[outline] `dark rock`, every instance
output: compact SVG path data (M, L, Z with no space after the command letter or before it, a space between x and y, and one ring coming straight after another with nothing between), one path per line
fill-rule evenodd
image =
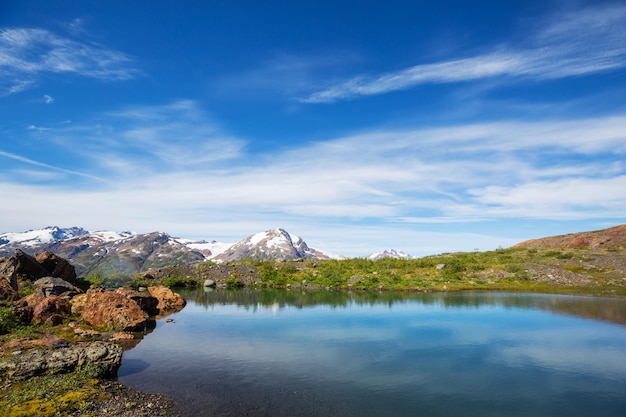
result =
M15 315L19 320L21 324L26 325L30 324L32 321L34 313L34 308L30 306L27 305L19 307L15 307L14 311Z
M14 256L0 258L0 279L6 280L15 291L18 291L18 280L20 279L35 280L44 276L48 275L44 268L37 262L35 258L27 254L21 250L17 249Z
M85 345L63 346L51 349L34 349L20 354L2 357L0 361L0 379L7 379L20 380L29 378L37 375L67 373L86 366L93 372L93 377L115 377L121 364L122 354L122 348L112 343L98 341Z
M61 317L61 323L64 318L69 316L71 312L71 305L69 301L56 295L52 295L47 297L46 297L34 307L33 316L33 322L41 323L45 322L53 316L57 316ZM57 322L59 320L53 320L53 322Z
M62 278L52 277L49 276L38 279L33 284L36 289L40 289L45 296L54 295L60 295L67 292L71 292L77 294L81 292L81 290Z
M37 255L36 260L42 267L48 271L50 276L57 278L60 278L68 282L74 282L76 279L76 275L75 268L67 260L56 255L51 252L47 251Z
M62 324L65 319L65 317L58 314L53 314L47 318L44 322L45 326L50 327L58 326Z
M25 279L33 281L42 277L49 275L48 271L37 262L36 258L18 249L15 254L16 262L16 274L18 278Z

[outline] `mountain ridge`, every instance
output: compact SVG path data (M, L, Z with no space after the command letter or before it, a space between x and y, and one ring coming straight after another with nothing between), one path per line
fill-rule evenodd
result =
M513 246L513 248L525 248L529 249L538 248L600 248L613 249L626 246L626 224L623 224L608 228L599 230L558 235L523 241Z
M49 251L69 260L75 265L78 274L85 275L94 272L111 272L129 274L172 265L192 265L208 260L220 263L247 259L270 260L310 259L347 259L345 257L309 247L303 239L280 228L271 229L250 235L233 244L210 241L196 241L171 236L163 231L140 234L128 231L123 232L101 231L90 232L80 227L61 228L56 226L18 233L10 232L0 234L0 256L10 256L19 248L32 255ZM533 239L519 243L511 248L568 248L583 247L612 249L626 246L626 223L606 229ZM412 259L407 253L396 249L386 249L363 258L373 260L385 258Z
M0 256L11 256L18 248L32 255L43 252L49 251L69 260L75 265L78 274L85 275L96 272L131 274L138 272L144 272L149 269L173 265L192 265L208 260L219 262L235 261L249 258L282 260L312 258L317 259L331 259L332 255L309 247L303 239L279 228L253 234L233 244L220 243L215 241L194 241L187 239L173 237L166 233L160 232L145 233L101 231L89 232L82 228L74 227L64 229L54 226L17 233L0 233Z

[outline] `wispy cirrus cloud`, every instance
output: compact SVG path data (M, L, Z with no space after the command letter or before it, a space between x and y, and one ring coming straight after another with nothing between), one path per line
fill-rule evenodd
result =
M21 91L36 83L39 76L45 73L72 74L102 80L124 80L136 77L140 72L134 59L125 53L91 42L76 40L61 36L44 29L34 28L6 28L0 30L0 95L6 95L13 94Z
M105 180L97 176L84 173L45 163L41 162L16 154L0 150L0 156L5 158L10 159L24 163L33 166L45 169L47 171L53 171L74 176L84 177L93 180L105 182L103 181Z
M403 69L372 76L359 75L340 83L334 84L300 99L303 103L327 103L407 89L423 84L451 83L487 79L495 77L515 77L541 80L585 75L626 67L626 7L618 5L610 7L585 9L563 15L554 16L545 22L531 37L528 45L497 46L492 51L476 56L418 65Z

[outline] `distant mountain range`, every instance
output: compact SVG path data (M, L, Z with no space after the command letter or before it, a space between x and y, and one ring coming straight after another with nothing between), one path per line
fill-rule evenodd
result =
M231 244L212 241L194 241L182 238L176 238L161 232L142 234L127 231L123 232L101 231L91 232L79 227L61 228L55 226L18 233L0 233L0 256L12 256L16 249L21 249L28 253L33 254L49 251L69 260L75 267L78 275L87 275L92 272L131 274L171 265L192 265L207 260L222 262L234 261L246 259L273 260L286 260L310 258L315 259L340 259L345 258L309 247L303 239L279 228L253 234L238 242ZM406 253L391 249L370 255L369 259L379 259L385 257L410 258Z
M344 259L344 257L309 247L303 239L279 228L251 235L233 244L210 241L194 241L182 238L176 238L161 232L141 234L128 231L122 232L102 231L90 232L80 227L60 228L55 226L25 232L0 234L0 256L12 256L18 248L32 255L49 251L68 260L75 266L77 274L84 276L92 272L115 273L129 275L155 268L176 265L193 265L209 259L219 263L246 259L273 260L316 259ZM612 249L626 246L626 224L602 230L569 234L525 241L514 247L533 248L541 247L566 248L586 247ZM371 260L386 258L411 259L410 254L394 249L388 249L365 257Z

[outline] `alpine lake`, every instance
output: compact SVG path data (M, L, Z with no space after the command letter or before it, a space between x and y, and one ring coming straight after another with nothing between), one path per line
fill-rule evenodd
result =
M466 292L451 293L359 292L279 290L197 290L180 292L189 302L181 312L159 320L154 331L135 347L125 352L118 379L121 383L148 392L161 392L173 398L181 414L188 416L352 416L356 417L381 416L441 416L626 417L626 299L518 293Z

